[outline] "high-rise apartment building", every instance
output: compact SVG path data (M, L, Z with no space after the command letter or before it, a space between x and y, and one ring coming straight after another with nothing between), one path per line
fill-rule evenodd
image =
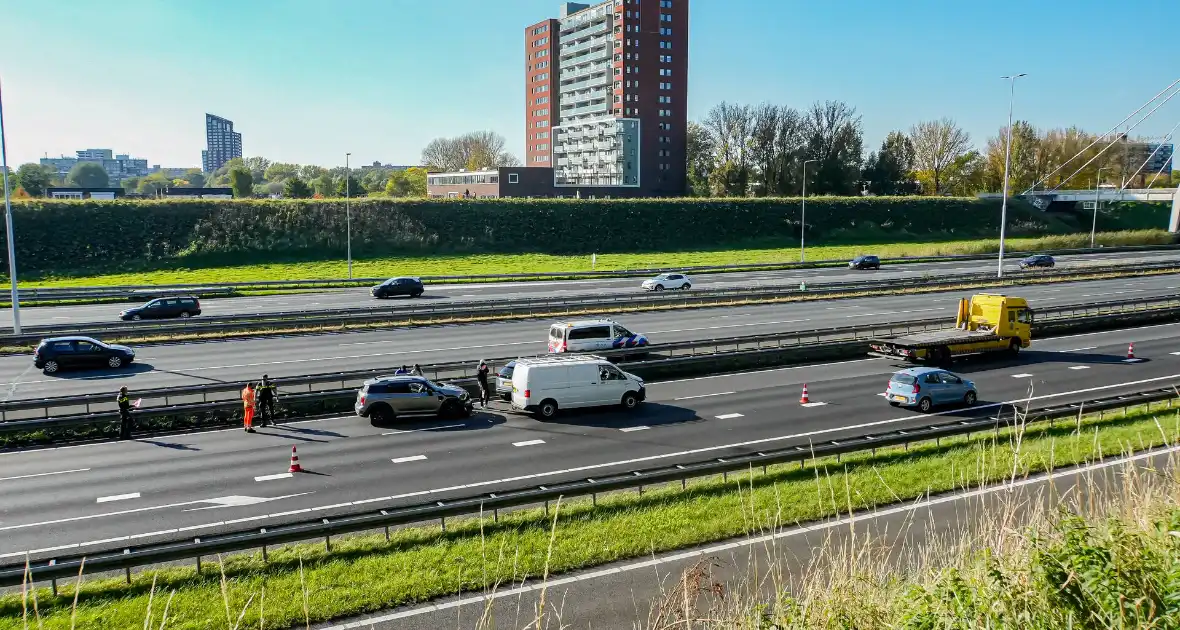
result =
M233 130L233 121L206 113L206 128L207 148L202 153L202 168L206 173L215 171L231 159L243 157L242 148L241 134Z
M526 134L527 166L552 166L558 195L563 188L622 188L621 194L652 196L684 194L686 187L686 151L689 0L609 0L595 4L563 3L559 18L539 22L526 29Z

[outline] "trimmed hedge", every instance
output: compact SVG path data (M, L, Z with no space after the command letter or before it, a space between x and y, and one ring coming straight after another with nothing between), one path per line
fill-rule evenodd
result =
M357 256L420 252L468 252L577 254L595 252L673 251L762 239L796 239L799 233L800 199L488 200L402 200L365 198L351 202L353 249ZM22 270L37 271L99 267L191 257L264 254L276 258L322 254L337 257L345 248L345 206L342 200L151 201L22 201L14 204L17 250ZM809 198L806 217L809 243L822 243L991 237L998 233L999 201L966 198L895 197ZM1009 234L1036 235L1072 231L1076 228L1019 201L1009 204Z

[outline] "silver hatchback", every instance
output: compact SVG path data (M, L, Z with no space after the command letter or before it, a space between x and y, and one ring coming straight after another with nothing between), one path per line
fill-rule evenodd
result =
M367 417L375 424L391 421L402 416L429 415L447 417L465 417L471 414L473 406L469 393L460 387L435 383L421 376L392 376L367 380L358 392L354 410L358 416Z

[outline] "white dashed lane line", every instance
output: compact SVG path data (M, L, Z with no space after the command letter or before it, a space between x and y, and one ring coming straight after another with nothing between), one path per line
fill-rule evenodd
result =
M735 394L731 391L729 392L723 392L707 394L696 395L676 398L674 400L678 401L711 397Z
M1072 366L1068 369L1073 370L1083 370L1090 369L1089 366L1081 365L1079 366Z
M140 498L141 494L136 492L132 493L102 497L97 498L96 503L102 503L127 500Z
M416 455L410 456L397 458L393 458L391 461L396 464L403 463L426 460L428 456L424 455Z
M730 413L728 414L724 414L715 416L717 419L722 420L733 419L743 417L743 414L739 413Z
M1010 376L1013 378L1028 378L1033 376L1033 374L1027 373L1022 373L1018 374L1014 374Z
M293 477L293 473L289 472L274 474L269 475L257 476L253 479L257 482L268 481L289 478Z
M28 474L6 477L0 477L0 482L7 481L40 477L89 471L91 468L84 468L82 469L76 469L61 471Z
M630 432L641 431L650 429L650 426L637 426L633 427L627 427L619 429L622 432Z
M523 447L536 445L545 444L545 441L540 439L533 439L535 440L530 440L518 442L514 442L512 446L519 447Z

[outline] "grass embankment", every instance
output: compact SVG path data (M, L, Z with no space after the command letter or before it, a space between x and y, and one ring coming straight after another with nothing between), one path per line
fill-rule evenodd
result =
M175 629L232 627L241 614L242 627L278 628L412 603L458 592L480 591L516 581L764 531L770 528L1025 475L1110 454L1175 442L1180 435L1180 412L1159 410L1153 413L1138 407L1125 417L1093 416L1046 425L953 439L844 457L842 463L830 458L799 464L772 466L766 474L754 471L692 481L686 490L670 486L601 497L596 508L583 498L557 506L555 520L538 510L521 510L492 522L491 517L449 520L446 533L433 525L396 530L388 543L381 534L335 539L331 555L318 543L271 549L268 564L257 553L226 557L220 576L214 568L199 577L191 567L136 573L130 587L117 578L83 583L73 612L73 587L65 587L57 598L44 588L36 590L37 615L33 614L33 597L0 597L0 628L24 628L26 620L48 629L70 628L72 613L81 628L126 628L150 625ZM168 623L160 618L167 601Z
M343 259L319 260L309 259L248 264L196 264L177 259L144 265L137 269L123 264L120 272L101 273L85 272L25 276L32 280L20 283L23 288L175 284L208 284L271 281L340 279L347 277L347 262ZM540 273L591 272L590 255L572 256L537 254L472 254L468 255L400 256L354 259L353 274L356 278L372 277ZM755 241L744 245L726 246L712 250L598 254L594 270L609 271L658 267L678 267L799 262L800 252L794 242L769 243ZM981 239L934 242L840 244L808 246L807 255L810 261L831 260L844 261L862 253L875 254L886 258L995 253L999 247L998 239ZM1007 251L1037 251L1089 247L1089 234L1069 234L1029 238L1011 238L1006 241ZM1097 243L1107 246L1163 244L1172 242L1172 235L1161 229L1099 233Z

